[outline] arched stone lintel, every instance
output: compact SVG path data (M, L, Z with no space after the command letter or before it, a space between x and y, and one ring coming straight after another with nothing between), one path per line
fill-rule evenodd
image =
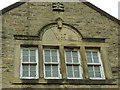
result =
M51 23L49 24L48 24L44 26L38 31L38 35L40 38L41 41L42 39L42 37L46 29L49 29L51 26L56 25L58 24L56 23ZM69 24L64 23L62 24L71 28L77 32L80 36L82 39L83 37L80 31L73 26Z

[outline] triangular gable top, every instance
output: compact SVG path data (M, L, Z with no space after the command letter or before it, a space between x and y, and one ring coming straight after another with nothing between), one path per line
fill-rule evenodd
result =
M120 20L119 20L111 15L102 10L89 2L81 2L84 4L98 12L111 20L119 24L120 26ZM17 2L5 8L0 11L0 15L1 15L17 7L18 7L23 4L27 2Z

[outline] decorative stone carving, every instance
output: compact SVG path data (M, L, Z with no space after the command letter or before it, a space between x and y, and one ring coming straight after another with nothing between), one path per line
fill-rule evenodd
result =
M59 19L56 19L56 21L58 25L58 29L62 29L62 24L63 20L61 18L57 18Z
M64 12L64 7L62 3L58 2L57 3L53 3L52 5L53 11Z

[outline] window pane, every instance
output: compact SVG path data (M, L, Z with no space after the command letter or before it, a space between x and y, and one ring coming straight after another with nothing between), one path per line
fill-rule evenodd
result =
M89 76L91 77L94 77L94 72L89 72Z
M51 71L51 65L45 65L45 71Z
M29 57L27 56L23 56L23 62L29 62Z
M30 77L36 77L36 71L30 71Z
M70 66L67 66L67 71L72 71L72 65L68 65Z
M36 62L36 57L35 56L31 56L30 58L30 62Z
M78 57L78 55L77 51L72 51L72 56L75 57L73 56Z
M72 62L72 58L70 57L68 57L66 58L67 62Z
M30 65L30 77L36 77L36 65Z
M99 56L96 54L98 53L94 51L93 53L92 51L93 56Z
M73 62L78 62L78 57L73 57Z
M92 63L92 57L87 57L87 63Z
M57 56L57 50L51 50L52 57L53 56Z
M88 66L88 70L90 71L93 71L93 66Z
M99 63L98 57L93 57L94 63Z
M101 77L101 76L100 72L95 72L95 76L97 77Z
M28 71L29 69L29 65L23 65L23 71Z
M50 50L45 50L45 56L50 56Z
M86 51L86 55L91 57L91 51Z
M51 65L45 65L45 76L47 77L51 77Z
M73 66L74 68L74 77L80 77L80 72L79 74L80 70L79 72L79 66Z
M52 72L53 76L54 77L58 77L58 71L54 71Z
M69 77L73 77L72 65L68 65L70 66L67 66L67 76Z
M36 56L36 54L35 50L30 50L30 56Z
M51 77L51 71L45 71L45 76L47 77Z
M58 62L57 57L52 57L52 62L57 62L57 60Z
M70 51L66 51L66 57L71 57L71 52Z
M30 65L30 71L36 71L36 65Z
M95 70L96 71L100 71L100 66L94 66Z
M80 77L80 73L78 71L74 71L74 77Z
M58 65L52 65L52 71L53 77L58 77Z
M21 76L25 77L29 77L29 65L23 65L23 75Z
M45 57L45 62L50 62L50 57Z
M74 67L74 71L79 71L79 66L72 66Z
M29 56L29 51L27 50L23 50L23 56Z
M29 75L28 71L23 71L23 75L21 76L25 77L29 77Z
M67 76L69 77L73 77L73 72L69 71L67 71Z
M52 65L52 71L58 71L58 65Z

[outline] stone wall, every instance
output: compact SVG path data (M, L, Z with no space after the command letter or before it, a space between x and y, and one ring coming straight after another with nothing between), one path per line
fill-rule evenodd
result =
M118 39L118 27L119 27L117 23L107 18L101 14L85 5L83 3L71 2L73 3L67 2L63 2L65 11L60 13L53 11L52 10L52 3L42 2L28 2L30 3L26 3L2 15L2 61L3 63L1 67L2 67L2 76L3 74L2 80L3 88L24 88L28 87L37 88L35 87L42 88L50 87L52 88L56 87L57 88L64 88L73 87L78 88L76 87L84 88L84 87L88 88L92 87L103 88L117 88L118 86ZM112 70L113 80L114 80L113 85L66 85L15 85L10 82L11 80L9 79L14 78L14 64L13 66L15 56L14 52L15 52L14 48L15 46L14 39L13 35L38 35L39 30L44 26L50 23L54 23L56 22L55 20L59 17L63 18L63 22L71 25L78 29L82 34L84 37L93 38L106 38L106 42L104 42L109 44L108 50L108 54L110 65Z

